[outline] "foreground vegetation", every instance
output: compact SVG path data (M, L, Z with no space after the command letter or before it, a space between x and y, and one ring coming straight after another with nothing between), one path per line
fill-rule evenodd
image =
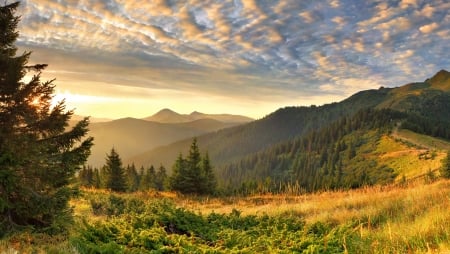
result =
M0 242L0 252L5 253L205 253L407 253L438 253L450 250L450 180L442 180L426 184L421 182L411 183L407 186L378 186L346 191L338 191L299 195L267 195L243 197L215 198L214 199L177 196L171 193L141 192L130 194L114 194L104 191L84 189L82 195L72 201L75 213L75 223L66 234L51 236L44 234L24 232L11 235Z

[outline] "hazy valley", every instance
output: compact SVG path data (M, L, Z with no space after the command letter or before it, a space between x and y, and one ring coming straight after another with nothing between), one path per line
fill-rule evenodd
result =
M176 141L208 133L249 122L253 119L247 117L230 115L211 115L194 112L189 115L182 115L167 109L164 109L151 116L142 119L130 118L126 118L114 120L96 119L90 124L90 131L89 135L95 138L95 144L92 150L92 154L89 158L88 163L93 166L99 167L104 164L107 153L114 147L120 154L122 158L127 158L135 156L160 146L167 145Z

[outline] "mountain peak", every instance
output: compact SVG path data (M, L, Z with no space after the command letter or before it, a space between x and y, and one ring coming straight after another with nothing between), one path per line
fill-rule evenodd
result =
M226 114L207 114L195 111L189 114L180 114L168 108L164 108L155 114L151 116L144 118L144 120L163 123L184 123L202 119L211 119L225 123L244 123L249 122L254 120L245 116Z
M153 115L148 117L144 118L144 120L157 122L166 123L173 123L184 122L186 121L182 121L183 117L184 116L170 109L166 108L164 108Z
M428 83L434 88L446 91L450 91L450 72L447 71L443 69L438 72L431 78L426 80L425 82Z
M166 113L171 113L178 114L178 113L168 108L165 108L161 110L156 113L155 115Z
M189 114L192 116L205 115L202 113L197 111L193 111L193 112Z

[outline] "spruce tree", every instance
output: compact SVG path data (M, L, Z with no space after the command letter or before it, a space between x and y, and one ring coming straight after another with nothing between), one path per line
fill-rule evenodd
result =
M140 185L139 189L144 191L155 188L154 187L154 183L156 175L155 169L153 165L151 165L145 172L143 167L141 173L141 178Z
M201 189L203 184L203 173L201 167L201 162L202 158L197 144L197 140L198 139L194 138L190 148L188 156L186 162L186 169L184 178L185 182L183 183L184 189L183 187L185 193L202 194L202 190Z
M94 168L93 171L93 182L92 187L97 188L97 189L101 188L101 176L98 168Z
M120 157L118 153L112 147L110 154L107 155L105 168L106 178L106 188L118 192L125 192L127 189L127 182L124 168L122 166L122 162Z
M127 177L128 189L129 192L133 192L138 190L140 181L139 176L137 172L136 168L134 164L130 165L127 166L126 173Z
M209 158L208 153L202 158L197 144L197 140L194 139L189 150L189 154L185 160L181 153L173 166L172 174L169 180L170 188L181 193L188 194L198 194L202 195L207 194L211 194L215 191L216 185L216 181Z
M202 189L203 194L212 194L216 191L217 181L213 171L213 169L211 165L208 153L206 153L204 157L202 159L202 163L203 183L203 191Z
M92 138L84 138L88 131L88 118L82 120L72 128L68 129L68 123L74 112L65 110L64 100L52 107L52 98L54 94L54 87L53 80L41 83L40 76L46 65L42 64L31 66L27 65L31 52L25 52L20 55L16 55L17 49L15 43L18 36L17 27L20 18L14 15L19 3L0 6L0 235L23 226L32 226L36 228L53 229L59 228L71 215L71 210L68 205L68 201L77 191L75 187L70 184L76 173L84 163L89 155L92 144ZM29 73L35 73L30 81L24 81L24 76Z
M93 187L94 183L94 172L91 166L87 166L83 165L82 169L79 171L78 176L80 183L81 186L88 187Z
M183 193L184 191L184 182L186 181L185 177L186 173L186 161L183 157L181 153L180 153L172 168L172 174L170 178L169 179L169 186L171 190L177 191Z
M159 168L157 174L156 172L155 183L155 189L159 191L163 191L165 187L167 179L167 175L165 167L162 164Z

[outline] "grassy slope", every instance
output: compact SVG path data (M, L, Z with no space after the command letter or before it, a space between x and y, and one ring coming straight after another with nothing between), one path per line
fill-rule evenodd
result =
M407 179L412 179L426 174L430 171L435 172L439 169L446 154L443 150L432 149L429 147L423 145L419 138L423 138L423 135L416 134L408 131L404 132L409 135L404 137L402 131L393 136L383 136L380 140L375 151L371 155L381 164L387 165L388 167L393 168L398 175L397 180L401 180L404 176ZM427 137L431 140L433 138Z
M450 212L450 181L441 181L425 185L417 183L405 188L401 187L373 187L347 191L327 192L297 196L282 195L278 196L269 195L235 199L231 199L228 203L221 200L207 201L203 203L185 201L181 206L203 213L215 212L222 213L229 213L234 209L241 210L244 215L262 214L275 215L293 213L305 219L307 224L312 224L320 221L337 225L343 225L353 220L359 221L359 225L353 229L358 232L359 238L353 242L348 242L348 249L359 250L358 253L406 253L409 247L412 253L442 253L446 250L450 252ZM434 239L440 243L433 244Z
M177 206L205 215L213 212L217 213L230 214L234 210L240 211L242 216L252 215L261 216L266 215L271 216L290 215L306 222L305 229L321 221L333 229L323 237L331 236L333 230L342 230L351 224L346 240L340 239L349 253L443 253L450 250L450 187L450 181L441 180L430 184L425 184L418 182L412 183L405 187L397 186L373 187L347 191L338 191L301 195L271 195L255 196L243 198L234 197L225 199L203 199L181 198L169 193L154 195L154 193L125 194L121 197L133 197L150 202L164 198L173 200ZM77 253L63 236L52 237L36 234L24 233L0 241L0 253L13 253L17 250L21 253ZM84 197L73 201L78 222L82 217L89 222L109 220L103 216L94 216L89 207L87 199L94 196L109 195L109 193L86 190ZM72 235L78 233L73 230Z

